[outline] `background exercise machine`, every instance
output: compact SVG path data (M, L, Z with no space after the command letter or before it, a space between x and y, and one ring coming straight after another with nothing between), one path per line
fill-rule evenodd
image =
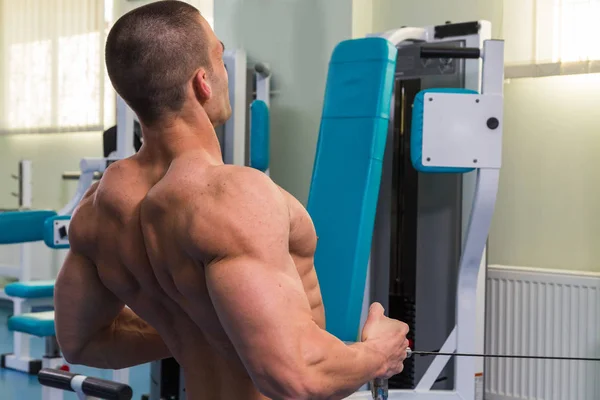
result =
M371 300L382 302L391 317L407 322L411 329L409 336L413 348L439 350L456 324L456 301L459 263L473 197L475 174L419 173L411 164L411 124L413 120L413 104L418 91L429 88L464 88L480 92L483 78L481 60L452 57L452 48L482 48L484 41L491 38L491 24L485 20L465 23L449 24L420 28L403 28L381 34L394 42L399 40L392 118L387 144L372 250L370 285ZM389 381L390 388L412 389L423 376L434 359L418 357L407 360L404 372ZM433 389L452 389L454 385L454 363L449 363L434 384ZM420 51L428 46L442 46L449 49L448 56L422 57ZM478 319L477 352L483 352L483 304L479 304ZM480 299L484 298L485 284L480 284L478 288ZM478 374L483 373L483 361L476 360Z
M482 399L483 361L470 357L456 357L449 366L450 353L483 353L485 249L496 199L501 163L503 116L504 42L490 39L491 26L486 20L469 23L416 28L404 28L380 34L396 45L398 53L392 123L389 132L367 284L365 288L362 321L366 316L366 306L374 300L386 305L391 317L406 321L411 326L411 348L447 353L433 358L407 359L405 371L385 384L377 381L370 392L358 392L348 399Z
M386 307L389 316L406 321L411 327L412 349L440 350L444 353L482 353L483 341L482 294L482 262L496 199L501 161L504 65L504 42L488 39L492 28L487 21L473 23L415 28L404 28L363 39L339 43L330 63L317 152L307 207L319 237L315 263L324 303L328 331L340 339L349 342L360 340L360 330L372 302L379 301ZM356 392L349 399L382 399L391 399L450 399L475 400L476 376L481 372L479 359L461 357L454 362L455 368L447 367L450 356L439 355L431 359L408 359L405 371L388 382L376 380L369 391Z

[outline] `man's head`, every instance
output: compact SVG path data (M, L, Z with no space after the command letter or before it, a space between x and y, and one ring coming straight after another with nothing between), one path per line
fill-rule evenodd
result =
M137 8L121 17L114 25L108 35L105 52L107 71L115 90L127 102L144 124L151 125L176 115L187 105L199 104L203 107L212 123L216 125L224 123L232 114L229 101L227 72L224 65L223 56L224 47L197 9L190 5L179 1L168 0L153 3Z

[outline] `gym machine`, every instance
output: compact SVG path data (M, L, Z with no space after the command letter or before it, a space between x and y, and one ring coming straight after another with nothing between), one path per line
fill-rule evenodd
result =
M269 67L265 64L261 63L250 64L244 50L226 50L224 54L225 65L228 72L229 86L229 95L232 112L230 119L216 130L221 147L225 163L243 166L249 166L262 171L268 174L269 161L270 118L271 74Z
M387 381L376 379L369 389L352 394L349 399L440 399L475 400L476 375L482 372L475 357L461 357L448 368L449 353L474 354L477 347L483 348L483 318L477 319L478 310L483 310L483 275L480 271L496 199L501 161L504 65L504 42L490 39L491 25L484 20L470 23L399 29L361 39L344 41L337 45L330 60L320 131L307 208L320 240L315 255L315 265L323 298L328 331L345 342L357 342L371 302L382 302L390 317L406 321L412 329L409 338L413 349L434 351L435 358L408 358L403 373Z
M376 35L388 39L398 48L391 121L388 135L361 321L366 319L368 303L376 301L383 303L389 317L408 322L410 347L450 353L484 353L485 247L495 203L501 162L504 48L502 41L491 40L491 25L487 20L417 28L403 28ZM351 399L388 399L388 393L390 399L434 399L449 398L470 400L483 398L483 363L480 359L457 357L449 364L450 356L435 356L406 359L404 372L385 382L375 382L370 391L354 394Z

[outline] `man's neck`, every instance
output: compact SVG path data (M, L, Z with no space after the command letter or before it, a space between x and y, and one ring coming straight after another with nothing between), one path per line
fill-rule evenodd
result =
M191 119L176 118L149 126L142 125L142 129L144 142L141 151L153 158L157 158L169 162L181 155L194 151L202 150L206 154L209 159L222 163L222 155L220 145L214 127L207 118L199 118Z

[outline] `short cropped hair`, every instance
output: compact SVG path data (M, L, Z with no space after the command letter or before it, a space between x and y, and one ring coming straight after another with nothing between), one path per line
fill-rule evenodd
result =
M210 68L208 38L200 22L200 13L196 8L184 2L172 0L151 3L137 8L122 16L114 25L108 35L105 50L106 67L110 79L116 91L127 103L144 123L150 124L158 120L167 112L176 112L182 109L186 94L186 83L200 67Z

